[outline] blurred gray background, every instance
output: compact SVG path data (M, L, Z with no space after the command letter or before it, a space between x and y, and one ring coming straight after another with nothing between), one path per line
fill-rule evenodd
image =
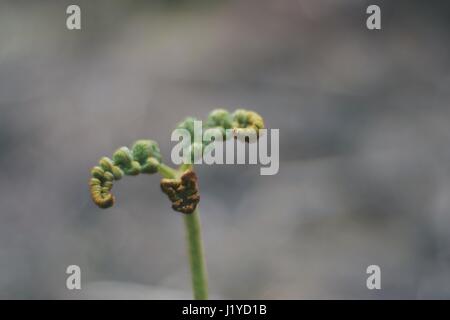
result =
M274 176L259 176L259 166L198 166L202 199L200 205L212 297L224 299L383 298L450 298L450 114L449 1L358 1L306 0L180 1L0 1L0 298L49 299L107 298L172 299L192 297L181 216L170 209L168 198L159 191L159 179L155 176L128 177L114 186L117 204L107 211L99 210L90 200L88 189L89 170L101 156L110 155L118 147L143 137L158 140L165 158L170 159L170 134L175 124L189 114L203 119L213 107L252 108L264 116L268 128L280 128L280 172ZM67 5L77 3L82 9L82 31L68 31L65 26ZM368 31L365 26L367 5L380 4L382 11L382 31ZM82 269L82 291L66 290L66 266L77 263ZM382 267L382 291L366 289L366 268L373 263Z

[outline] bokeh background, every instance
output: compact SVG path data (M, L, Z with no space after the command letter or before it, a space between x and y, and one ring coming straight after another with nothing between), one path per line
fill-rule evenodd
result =
M0 299L85 299L98 298L175 299L192 297L181 216L170 209L168 199L160 192L158 176L142 176L124 179L114 186L118 204L104 212L91 203L87 186L89 171L99 158L140 138L157 139L167 160L170 156L170 134L176 122L191 114L202 119L214 107L248 107L263 115L269 128L280 128L280 172L274 176L260 176L258 166L198 166L202 199L200 203L212 297L223 299L335 299L450 298L450 73L449 48L450 8L448 1L270 0L214 1L0 1ZM379 4L382 11L382 31L368 31L365 26L367 5ZM82 11L82 31L70 31L65 28L67 5L79 4ZM66 290L66 266L74 264L82 267L82 291ZM366 267L374 263L381 267L381 290L366 289Z

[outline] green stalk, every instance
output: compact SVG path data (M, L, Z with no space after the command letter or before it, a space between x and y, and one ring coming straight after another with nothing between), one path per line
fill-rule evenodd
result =
M164 178L173 179L178 175L178 171L162 163L159 163L158 166L158 171Z
M187 250L189 258L194 299L199 300L204 300L208 299L208 293L207 276L203 245L201 231L201 226L199 212L197 207L193 213L189 214L183 214L187 244ZM181 167L180 170L175 170L161 163L158 167L159 173L165 178L174 179L182 173L181 169L186 169L192 167Z
M188 246L188 252L190 264L193 291L195 300L204 300L208 299L207 276L202 239L200 218L198 208L191 214L184 214L184 221L186 233L186 237Z

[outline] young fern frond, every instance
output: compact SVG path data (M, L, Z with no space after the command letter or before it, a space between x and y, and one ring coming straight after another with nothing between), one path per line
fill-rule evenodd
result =
M175 179L176 174L174 170L168 167L163 164L161 154L158 143L152 140L138 140L133 145L131 150L126 147L122 147L115 151L111 159L107 157L100 158L99 165L91 169L90 189L91 197L95 204L102 208L109 208L114 204L115 198L111 191L114 180L119 180L125 175L134 176L141 173L148 174L161 173L163 177L170 179ZM245 134L255 132L259 137L259 130L264 128L264 123L262 117L255 112L243 109L237 109L232 115L226 109L216 109L210 113L203 129L215 129L220 131L225 140L232 138L226 135L226 130L231 128L235 137L240 133ZM193 211L199 201L198 189L191 194L197 194L197 196L189 199L189 205L173 203L185 198L182 194L183 192L174 193L178 188L168 188L168 181L163 181L166 186L161 185L163 192L167 194L173 205L174 210L184 213L189 213ZM196 119L192 117L188 117L177 125L177 129L185 129L191 134L192 142L190 147L192 155L195 149L205 150L205 147L212 141L204 141L200 143L193 141L194 135L194 122ZM178 179L176 183L180 184L182 180Z
M107 157L102 157L99 162L99 166L95 166L91 171L90 188L91 197L95 204L102 208L109 208L114 204L115 198L111 192L114 180L120 180L124 174L132 176L142 173L151 174L158 172L158 167L161 162L161 155L159 147L155 141L149 140L139 140L134 143L131 151L126 147L122 147L115 151L111 159Z
M172 204L173 210L184 214L188 245L194 295L194 299L207 299L207 285L206 268L204 258L199 215L197 207L200 200L197 177L191 164L182 164L178 170L164 164L158 144L152 140L138 140L133 145L130 151L127 147L122 147L115 151L111 159L107 157L102 157L97 166L92 168L89 184L91 197L94 203L101 208L109 208L114 204L115 198L111 191L114 181L119 180L125 175L133 176L141 174L154 174L158 172L163 178L160 183L161 189L168 197ZM226 109L216 109L210 113L202 129L209 129L218 130L225 140L236 138L241 134L255 134L259 137L259 130L264 128L263 118L256 112L238 108L232 115ZM211 151L211 141L194 142L194 117L188 117L177 125L177 129L186 129L191 135L190 151L192 156L197 149L202 152Z

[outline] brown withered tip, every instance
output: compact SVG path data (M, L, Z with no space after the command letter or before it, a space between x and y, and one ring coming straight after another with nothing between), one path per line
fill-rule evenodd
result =
M102 189L101 181L99 179L95 178L91 178L89 184L91 197L94 203L100 208L105 209L110 207L113 206L114 202L115 202L115 198L109 191L105 193Z
M163 192L167 195L172 203L172 208L176 211L186 214L191 214L195 209L200 200L197 178L195 172L191 170L187 170L180 178L176 179L167 179L165 178L161 180L161 188Z
M109 194L104 197L101 197L93 198L94 203L100 208L102 209L106 209L112 207L115 201L115 197L111 194Z
M242 142L248 143L252 143L256 142L259 138L259 131L252 128L233 128L232 131L232 137L234 137L234 140L238 140Z

